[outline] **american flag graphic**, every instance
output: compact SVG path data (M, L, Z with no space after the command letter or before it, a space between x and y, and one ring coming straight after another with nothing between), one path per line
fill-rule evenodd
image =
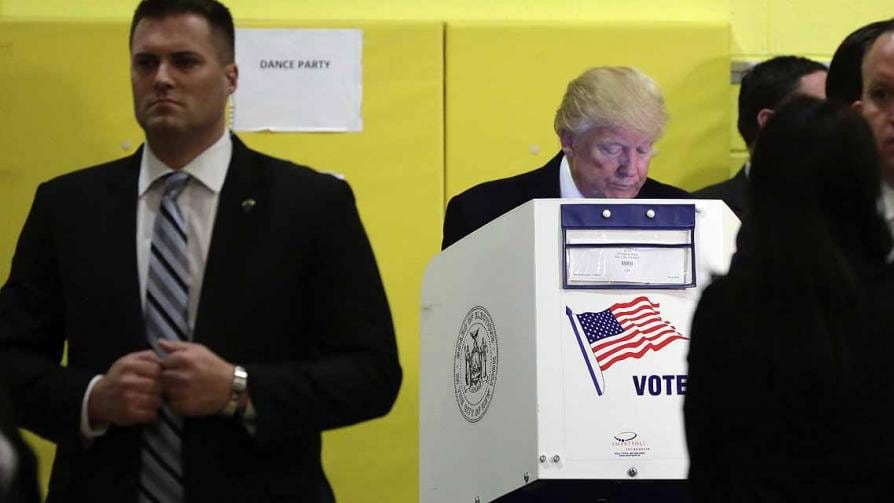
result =
M604 372L618 362L630 358L639 359L650 350L658 351L677 340L687 340L672 325L661 317L658 305L643 295L628 302L615 304L603 311L573 314L570 309L565 309L569 317L576 317L599 367ZM572 318L572 326L580 340L580 336Z

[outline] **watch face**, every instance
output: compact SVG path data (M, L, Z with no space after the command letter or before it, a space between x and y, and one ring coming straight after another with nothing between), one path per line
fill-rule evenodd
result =
M232 383L232 388L231 388L234 393L240 393L246 389L248 375L244 368L240 366L236 366L234 370L233 382Z

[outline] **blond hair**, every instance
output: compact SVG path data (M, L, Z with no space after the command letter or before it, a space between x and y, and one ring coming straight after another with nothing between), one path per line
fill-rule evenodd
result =
M624 127L657 137L661 134L668 118L661 93L656 83L644 73L634 68L626 67L595 67L586 71L569 83L565 94L555 117L554 127L557 134L568 132L577 135L595 128L612 127Z

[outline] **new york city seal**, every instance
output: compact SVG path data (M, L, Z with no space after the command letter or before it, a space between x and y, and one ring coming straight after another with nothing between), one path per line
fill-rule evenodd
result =
M454 355L454 386L458 407L463 417L470 423L478 422L483 417L492 401L497 377L498 363L498 351L497 334L492 317L484 307L475 306L468 313L463 320L460 328Z

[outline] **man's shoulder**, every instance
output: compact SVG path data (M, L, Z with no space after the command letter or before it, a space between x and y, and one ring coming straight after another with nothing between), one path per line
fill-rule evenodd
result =
M327 172L318 170L309 166L261 152L244 146L240 147L244 149L242 162L249 158L253 168L264 170L268 175L276 178L278 182L287 183L309 183L333 186L345 184L343 178L334 172Z
M140 150L128 156L108 161L61 174L47 180L40 185L46 191L89 190L117 180L122 180L131 177L135 180L139 170L139 160Z
M480 183L453 197L457 202L477 202L486 204L503 206L507 204L514 204L511 209L518 205L535 198L558 197L558 170L548 165L533 170L512 176Z
M743 167L732 177L726 180L705 187L694 192L693 194L700 198L710 198L725 199L726 197L738 192L744 193L745 186L747 185L747 178Z
M640 199L646 199L650 198L661 199L684 198L690 198L691 194L687 191L672 185L660 182L651 178L647 179L637 196Z
M558 155L544 166L515 176L484 182L474 186L451 198L447 206L444 224L444 238L442 244L444 248L505 213L532 199L539 198L559 197Z
M743 170L741 170L732 178L703 188L693 193L696 198L703 199L716 199L723 200L732 211L741 218L748 207L747 193L748 187L748 180Z
M733 179L729 179L718 183L707 186L692 193L699 198L718 199L723 199L723 197L730 193L737 182Z
M271 203L282 210L289 208L301 211L322 211L336 207L353 204L354 194L348 182L340 174L320 170L279 157L248 148L243 144L238 147L234 146L233 161L225 185L252 187L266 195Z
M475 185L454 196L457 201L474 201L478 200L487 201L494 201L495 197L500 200L520 194L520 180L531 173L525 173L510 177L482 182Z

